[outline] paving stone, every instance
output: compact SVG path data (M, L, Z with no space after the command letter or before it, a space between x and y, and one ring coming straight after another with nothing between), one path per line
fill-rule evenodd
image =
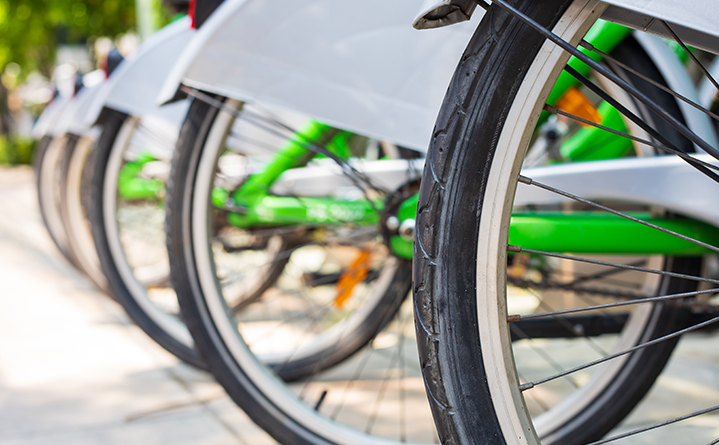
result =
M61 256L45 231L37 206L32 172L29 168L0 169L0 269L0 432L0 444L219 444L268 444L274 442L230 401L210 375L187 366L162 349L131 323L118 305L96 289Z

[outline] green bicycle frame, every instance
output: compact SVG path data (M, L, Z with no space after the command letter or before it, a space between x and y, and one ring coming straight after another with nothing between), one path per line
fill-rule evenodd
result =
M161 201L164 194L165 184L161 179L153 178L144 178L140 177L140 173L146 164L158 160L150 154L146 153L142 153L136 159L125 164L121 169L118 175L118 193L120 197L125 200L136 200Z
M348 142L354 135L311 120L279 149L261 171L252 174L234 191L216 187L211 194L214 207L228 210L227 221L238 228L344 224L363 225L379 224L384 203L379 200L349 200L326 197L300 197L271 195L271 187L286 170L304 166L318 155L309 147L316 145L326 147L330 154L344 160L352 157ZM708 253L704 248L620 217L597 212L523 212L513 214L509 231L509 242L529 249L557 252L636 254L696 255ZM569 161L585 161L617 158L625 155L633 147L631 141L593 127L583 127L560 146L561 157ZM641 219L711 244L719 244L719 233L713 226L686 218L656 218L646 214L638 214ZM609 22L600 21L593 26L585 37L586 41L603 52L611 52L632 30ZM622 132L628 132L618 111L604 102L597 110L603 125ZM552 106L570 89L578 85L578 80L562 71L546 102ZM412 259L413 241L397 235L389 239L390 248L399 258ZM415 195L400 204L397 217L400 222L415 219L419 197ZM590 68L573 56L567 63L583 75L589 75ZM602 58L598 55L584 48L579 50L598 62ZM540 126L550 115L544 111L540 117ZM145 189L152 189L152 184L146 184Z
M322 145L333 155L343 159L349 158L351 152L347 141L355 135L315 121L310 121L278 150L262 171L252 175L234 192L219 188L213 189L212 202L217 208L230 207L233 211L226 217L233 226L245 229L255 226L267 226L306 225L348 223L363 225L375 224L379 222L379 212L384 205L381 201L371 202L367 200L344 200L332 198L316 198L275 196L270 194L271 185L288 169L304 166L317 155L307 147L313 144Z

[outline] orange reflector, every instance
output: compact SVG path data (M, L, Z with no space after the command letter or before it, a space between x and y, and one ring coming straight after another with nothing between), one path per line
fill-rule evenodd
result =
M582 118L597 124L601 123L601 117L597 109L587 97L576 87L572 87L560 98L555 106L565 112Z
M350 265L342 274L336 285L336 295L334 301L334 306L339 309L342 309L347 301L352 296L355 286L364 280L369 270L370 254L369 250L362 250Z

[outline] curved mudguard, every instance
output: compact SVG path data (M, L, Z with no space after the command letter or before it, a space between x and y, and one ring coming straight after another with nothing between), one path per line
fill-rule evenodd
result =
M672 38L662 23L652 17L656 17L669 22L672 30L688 44L717 53L719 49L719 3L714 0L701 1L697 0L688 1L668 0L603 0L610 5L603 13L602 18L637 29L650 32L668 38Z
M710 110L715 102L719 101L719 92L710 79L704 78L700 85L699 98L699 104ZM717 57L707 69L714 80L719 79L719 57Z
M176 60L190 40L195 31L190 28L190 18L183 18L167 26L153 35L142 43L136 54L132 57L123 61L111 76L107 83L107 87L95 98L86 115L84 124L89 127L96 124L104 107L112 108L130 115L139 116L147 114L158 114L158 106L155 98L165 79ZM173 112L169 111L170 115L167 119L174 122L179 118Z
M176 98L180 84L244 101L257 102L305 114L334 126L423 151L427 148L436 115L455 67L481 16L477 13L472 21L430 33L416 32L409 24L417 9L417 0L367 0L359 2L328 0L228 0L203 24L173 69L158 99L162 103Z
M608 5L602 16L604 19L665 37L671 38L664 25L658 21L654 17L670 22L672 30L688 44L714 52L719 52L719 29L716 25L719 21L719 3L713 0L702 1L654 0L604 0ZM417 29L428 29L451 25L470 19L477 4L475 0L426 0L412 24Z
M570 163L523 169L522 175L533 180L591 200L635 203L663 208L675 213L694 218L719 227L719 206L707 204L719 201L719 191L715 182L678 157L672 156L654 156L627 158L614 160ZM356 187L342 172L338 166L328 160L323 163L289 170L283 174L272 188L273 193L293 195L298 194L313 196L341 195L344 190ZM421 175L423 160L358 161L353 166L371 179L373 183L383 184L388 187L396 187L415 177L407 175ZM570 198L520 182L517 188L514 203L516 207L531 205L556 205L567 202L573 202ZM695 158L717 165L717 161L708 155L702 154ZM698 195L695 190L703 190ZM663 178L660 182L655 178Z
M699 172L683 160L675 156L655 156L630 158L604 161L584 162L542 167L529 168L522 171L522 175L536 181L590 200L639 203L651 206L657 206L678 214L691 217L719 227L719 207L710 204L719 201L719 189L712 179ZM514 202L514 206L535 205L552 205L571 201L570 199L537 187L519 183ZM716 165L717 161L708 155L695 155L697 159ZM699 189L703 193L695 193Z
M87 74L83 78L83 88L69 101L56 125L55 129L58 135L69 133L79 135L84 135L91 127L85 124L84 119L94 99L107 85L104 72L98 70Z
M32 136L37 139L40 139L46 135L52 137L57 136L56 126L62 115L64 110L72 98L72 96L59 94L47 105L33 127L32 132Z
M32 132L32 136L39 139L46 135L53 137L61 135L65 133L71 125L78 105L77 95L65 94L60 93L51 103L47 105L40 117L33 127ZM84 75L82 79L83 87L78 94L85 88L91 88L101 83L106 79L103 71L97 70Z
M644 33L636 32L634 36L660 70L669 88L696 103L701 104L701 96L687 70L681 63L675 54L669 47L664 39ZM714 147L718 146L717 136L710 118L703 112L683 101L678 100L677 103L684 117L687 124L692 131ZM698 152L703 152L696 144L694 149Z

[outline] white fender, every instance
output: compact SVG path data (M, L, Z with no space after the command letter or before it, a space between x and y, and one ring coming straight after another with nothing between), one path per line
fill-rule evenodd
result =
M635 28L671 38L666 29L655 17L666 21L673 25L672 30L676 33L688 44L714 52L719 53L719 8L719 2L712 0L701 1L697 0L686 1L670 0L603 0L610 5L603 13L602 18Z
M710 203L719 202L719 188L715 182L676 156L651 156L602 161L581 162L522 169L522 175L533 180L559 189L586 199L608 201L635 203L663 208L673 212L719 226L719 207ZM272 187L272 192L278 194L312 196L340 196L357 187L342 172L340 168L329 159L323 162L286 171ZM420 176L424 159L410 160L357 161L352 166L367 176L373 183L382 185L390 190ZM554 205L571 201L569 198L520 182L514 200L515 208L530 205ZM694 158L716 165L717 161L708 155L702 154Z
M347 176L341 167L332 160L325 159L315 162L305 167L286 170L272 186L271 192L278 195L299 196L330 196L345 197L348 191L358 192L356 184ZM350 165L365 176L370 178L373 185L378 186L385 190L393 191L410 182L421 178L425 159L414 159L412 160L382 160L374 161L354 160L350 161Z
M190 27L190 18L183 18L167 26L144 41L134 56L123 61L110 77L107 88L96 96L86 115L84 124L89 127L96 123L104 106L132 115L139 116L149 113L157 113L157 104L155 100L157 93L182 50L187 46L194 32ZM167 117L174 122L178 118L174 115Z
M183 122L186 116L190 101L184 100L160 107L153 103L152 107L148 107L142 114L131 114L140 117L142 125L166 135L170 132L174 133L174 137L176 140Z
M601 18L637 29L650 32L665 37L672 38L664 26L654 18L662 19L672 24L672 30L687 43L719 54L719 29L716 25L719 21L719 4L714 0L692 0L688 1L668 0L604 0L608 5ZM470 19L477 3L470 0L426 0L412 24L418 29L428 29L450 25Z
M719 188L715 182L676 156L654 156L603 161L583 162L551 166L523 169L521 174L533 180L590 200L604 200L637 203L664 208L678 214L695 218L719 227L719 207L712 204L719 201ZM553 204L570 201L566 198L535 186L519 183L514 202L514 206ZM708 155L695 155L697 159L717 165L717 161Z
M475 12L472 21L431 32L418 32L409 25L419 5L417 0L367 0L363 1L311 0L300 2L293 0L227 0L206 21L178 60L161 91L158 101L164 102L174 99L180 84L245 101L261 103L302 113L334 126L423 151L427 148L436 116L456 65L481 16Z
M79 135L83 135L88 131L90 127L84 124L84 118L94 98L106 85L104 72L97 70L83 76L83 88L69 101L56 125L56 130L58 134L62 134L69 133Z
M719 97L719 91L709 79L703 78L702 83L701 81L699 94L700 100L699 104L709 110L713 103ZM719 57L717 57L707 69L713 78L715 80L719 81Z
M673 91L696 103L700 103L700 96L688 72L662 38L644 33L634 31L633 35L651 58L662 74L669 88ZM683 101L676 100L689 128L713 147L719 146L714 128L710 118L703 112ZM698 152L703 152L696 144L694 149Z
M156 107L143 115L138 116L139 127L143 127L144 131L136 131L133 135L132 143L127 148L129 152L138 151L145 151L149 150L156 158L166 161L168 168L175 148L177 139L189 105L189 101L180 101L160 108Z
M59 94L47 105L34 125L31 133L34 138L39 139L45 136L53 137L58 135L56 128L58 122L72 97L67 95Z

